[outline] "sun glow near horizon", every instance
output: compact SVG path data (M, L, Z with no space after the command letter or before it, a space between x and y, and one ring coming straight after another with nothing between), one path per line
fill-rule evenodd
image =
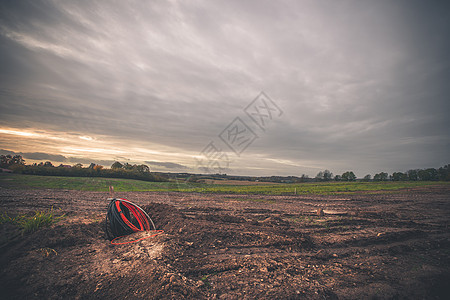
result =
M84 161L91 159L94 161L131 161L135 162L156 161L171 161L185 164L190 160L194 160L194 154L182 154L173 149L164 146L152 145L157 149L163 149L163 151L159 150L154 150L150 147L148 141L139 145L131 146L129 141L122 141L112 137L87 135L82 133L72 132L62 132L38 129L34 128L21 129L17 128L4 127L0 129L0 141L7 149L2 150L20 153L44 153L62 158L65 157L70 161L74 161L79 160ZM33 158L26 161L37 162Z
M8 127L0 127L0 142L3 153L10 152L23 155L27 164L37 163L48 160L55 164L73 164L80 163L87 165L94 163L108 167L115 161L151 165L152 170L164 172L178 172L201 173L206 171L198 167L198 161L202 159L202 155L194 151L184 151L180 149L144 141L139 141L104 135L96 135L77 132L65 132L32 128L23 129ZM230 158L234 158L230 162L230 168L222 171L229 174L254 176L262 172L266 174L280 174L275 173L280 162L275 159L263 154L238 157L233 156L232 153L228 153ZM297 174L296 170L300 163L306 163L303 161L282 161L289 164L293 174ZM309 168L311 173L317 172L313 166ZM258 166L263 160L268 166Z

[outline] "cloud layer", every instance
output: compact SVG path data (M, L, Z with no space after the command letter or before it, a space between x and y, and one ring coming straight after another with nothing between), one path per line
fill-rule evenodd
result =
M111 160L118 158L144 162L149 161L164 169L179 165L195 172L196 158L210 141L220 141L218 135L237 117L241 117L260 136L238 157L224 144L217 145L231 157L230 172L245 175L313 175L326 168L338 173L351 169L360 176L381 171L401 171L410 168L438 167L447 163L450 151L449 120L450 38L450 6L442 1L432 4L425 1L312 1L134 1L118 2L4 1L0 4L0 128L0 147L14 151L50 153L54 155ZM263 132L245 117L244 108L264 90L285 113ZM13 131L41 133L41 137L14 134ZM55 140L50 137L59 136L65 140Z

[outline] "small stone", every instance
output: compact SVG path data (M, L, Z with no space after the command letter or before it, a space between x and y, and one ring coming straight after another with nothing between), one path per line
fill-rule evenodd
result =
M176 276L174 275L172 275L169 280L169 283L171 283L175 282L176 278Z
M205 285L206 284L202 281L200 280L198 281L197 282L197 287L201 287Z

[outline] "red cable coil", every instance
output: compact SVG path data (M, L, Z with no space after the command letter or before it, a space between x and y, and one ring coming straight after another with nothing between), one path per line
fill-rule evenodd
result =
M135 232L144 231L152 231L150 227L149 219L150 219L143 209L127 200L122 198L117 198L119 199L115 199L115 206L121 218L127 226ZM154 229L155 234L142 238L136 240L119 243L113 242L116 240L125 236L120 236L115 238L111 240L111 244L116 245L120 245L132 243L136 242L152 237L156 236L163 233L165 231ZM121 203L130 211L137 221L140 228L138 228L129 220L128 220L120 207ZM152 223L152 224L155 229L153 222Z

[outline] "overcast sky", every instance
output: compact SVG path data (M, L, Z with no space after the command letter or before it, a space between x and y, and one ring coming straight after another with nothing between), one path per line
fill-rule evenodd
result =
M250 175L316 175L320 170L329 169L336 175L352 169L358 177L383 171L390 173L416 168L439 167L450 163L450 7L447 1L349 1L41 1L0 1L0 148L2 152L23 153L27 162L48 159L64 163L95 162L107 165L115 160L149 164L152 170L169 171L201 172L199 162L222 168L229 174ZM229 133L239 133L243 130L248 134L237 138Z

